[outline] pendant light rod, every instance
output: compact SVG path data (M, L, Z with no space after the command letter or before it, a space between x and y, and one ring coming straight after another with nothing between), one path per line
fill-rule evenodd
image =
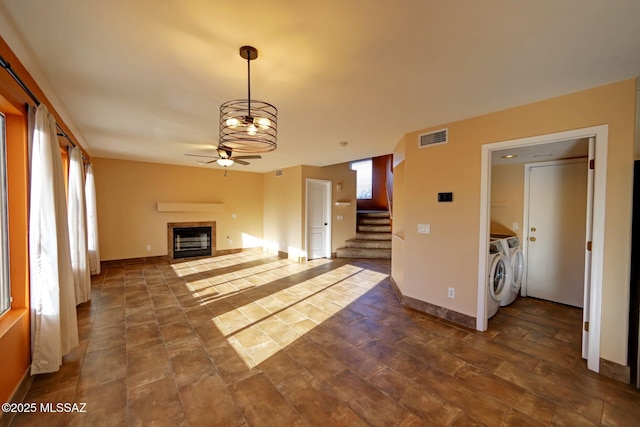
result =
M248 100L247 98L248 106L248 113L250 117L251 115L251 81L250 64L250 60L251 62L250 56L248 56L247 61L247 68L248 96Z
M248 104L248 115L251 116L251 84L250 61L258 58L258 54L257 49L251 46L242 46L240 49L240 56L247 60L247 72L248 78L247 76L248 86L248 96L247 100Z

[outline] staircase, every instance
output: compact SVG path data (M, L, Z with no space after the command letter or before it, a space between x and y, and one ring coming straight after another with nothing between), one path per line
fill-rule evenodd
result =
M336 252L336 257L341 258L391 258L391 222L388 211L358 211L357 216L357 231L356 238L347 240L344 248L338 248Z

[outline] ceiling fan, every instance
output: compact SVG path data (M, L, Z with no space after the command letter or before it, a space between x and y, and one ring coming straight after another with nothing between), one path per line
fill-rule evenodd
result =
M199 157L204 157L211 158L214 160L206 161L198 161L198 163L203 164L209 164L215 162L221 166L226 167L233 165L235 163L242 165L249 165L250 163L244 160L253 159L261 159L261 155L253 155L233 156L231 149L219 147L216 149L218 156L211 156L192 154L185 154L186 156Z

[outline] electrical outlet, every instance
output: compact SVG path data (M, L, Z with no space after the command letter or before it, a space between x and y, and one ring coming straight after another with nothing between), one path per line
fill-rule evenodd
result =
M431 230L430 229L430 224L418 224L418 233L423 234L430 234Z
M233 243L232 239L229 239L228 242L229 245L232 245Z
M146 246L146 251L149 252L151 251L151 246L152 245L148 244Z
M449 287L448 290L448 297L454 299L455 299L455 288Z
M513 222L512 227L513 231L517 231L519 228L519 223L517 222Z

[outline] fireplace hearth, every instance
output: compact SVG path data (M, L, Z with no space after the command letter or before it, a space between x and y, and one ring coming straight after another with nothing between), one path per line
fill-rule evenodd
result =
M195 257L211 256L215 254L215 222L193 222L191 223L168 223L168 250L169 258L176 259Z

